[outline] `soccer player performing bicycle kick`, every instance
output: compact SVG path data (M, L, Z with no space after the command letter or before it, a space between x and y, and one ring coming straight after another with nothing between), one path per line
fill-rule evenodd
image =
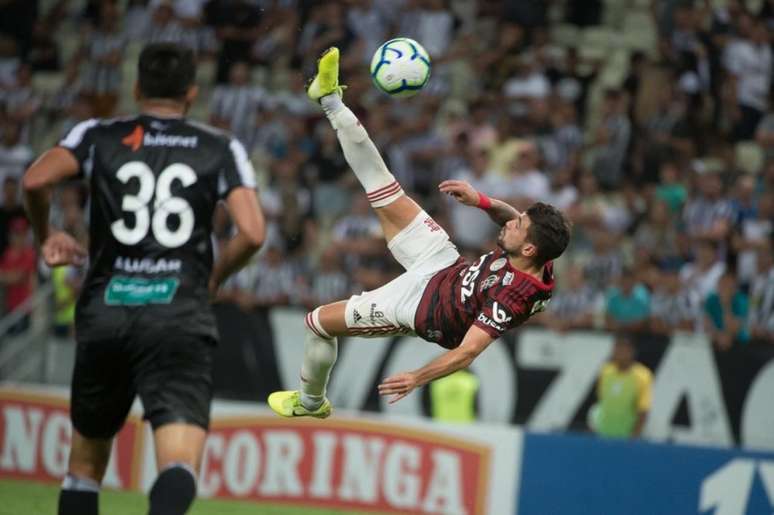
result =
M389 403L397 402L418 387L468 366L492 341L543 309L550 298L554 283L552 261L564 253L570 238L570 224L561 212L552 206L538 202L522 213L506 203L481 194L464 181L446 181L440 184L440 190L466 205L481 208L501 227L497 242L498 248L482 256L473 265L464 261L444 230L413 200L407 196L388 169L362 124L342 100L342 88L339 84L339 51L335 47L326 51L319 60L317 73L307 90L308 96L319 103L336 133L346 159L362 186L381 224L389 250L406 271L380 288L317 308L306 316L306 336L299 390L273 392L268 399L269 405L278 414L285 417L309 416L326 419L333 409L325 395L327 382L337 356L337 336L378 336L410 334L438 344L450 350L421 368L387 377L378 387L380 395L391 396Z

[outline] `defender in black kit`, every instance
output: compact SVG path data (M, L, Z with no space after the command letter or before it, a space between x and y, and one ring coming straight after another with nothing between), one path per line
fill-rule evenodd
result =
M27 206L44 259L49 266L82 263L88 255L88 274L76 308L77 357L72 381L71 414L74 429L68 473L63 483L59 504L59 515L90 515L98 513L98 492L110 455L112 438L121 428L136 395L141 397L145 415L153 427L159 475L150 493L150 514L185 514L195 495L196 476L209 423L212 354L218 337L210 300L226 277L243 265L264 241L264 220L256 197L254 170L241 143L227 134L183 117L196 96L194 56L190 51L171 44L151 44L144 49L139 58L136 94L140 109L138 116L108 120L91 119L75 126L60 143L35 162L23 177ZM79 176L90 183L90 248L87 254L70 235L49 228L49 191L55 183ZM210 233L214 208L224 199L238 230L214 264Z

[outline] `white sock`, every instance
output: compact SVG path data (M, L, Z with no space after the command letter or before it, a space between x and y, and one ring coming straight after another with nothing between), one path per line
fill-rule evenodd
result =
M339 94L331 94L321 98L321 104L326 115L335 130L345 157L348 163L366 192L371 205L375 208L383 207L388 205L404 194L400 185L389 171L375 146L368 136L367 132L355 115L343 102Z
M303 365L302 363L300 388L302 405L308 410L316 410L323 402L331 370L336 361L337 355L337 339L327 334L319 323L319 307L306 316L307 333L305 343Z

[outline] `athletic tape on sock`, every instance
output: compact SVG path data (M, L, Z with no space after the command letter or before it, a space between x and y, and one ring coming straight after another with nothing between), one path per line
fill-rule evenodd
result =
M99 483L92 479L78 477L69 473L65 475L62 484L62 490L80 491L97 493L100 491L100 487Z

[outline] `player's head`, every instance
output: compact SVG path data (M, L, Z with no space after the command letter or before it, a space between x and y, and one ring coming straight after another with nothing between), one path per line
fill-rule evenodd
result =
M611 357L613 362L614 362L620 367L627 367L634 361L635 355L635 347L630 337L626 335L618 335L616 338Z
M498 238L498 245L510 255L515 257L519 256L527 258L537 267L541 267L547 262L557 258L563 253L569 243L570 233L570 223L560 211L554 207L545 203L537 202L518 217L506 223Z
M195 56L190 49L171 43L152 43L144 47L140 55L138 63L138 79L136 87L136 96L139 101L162 101L180 103L186 108L193 102L198 92L195 82L196 69Z

